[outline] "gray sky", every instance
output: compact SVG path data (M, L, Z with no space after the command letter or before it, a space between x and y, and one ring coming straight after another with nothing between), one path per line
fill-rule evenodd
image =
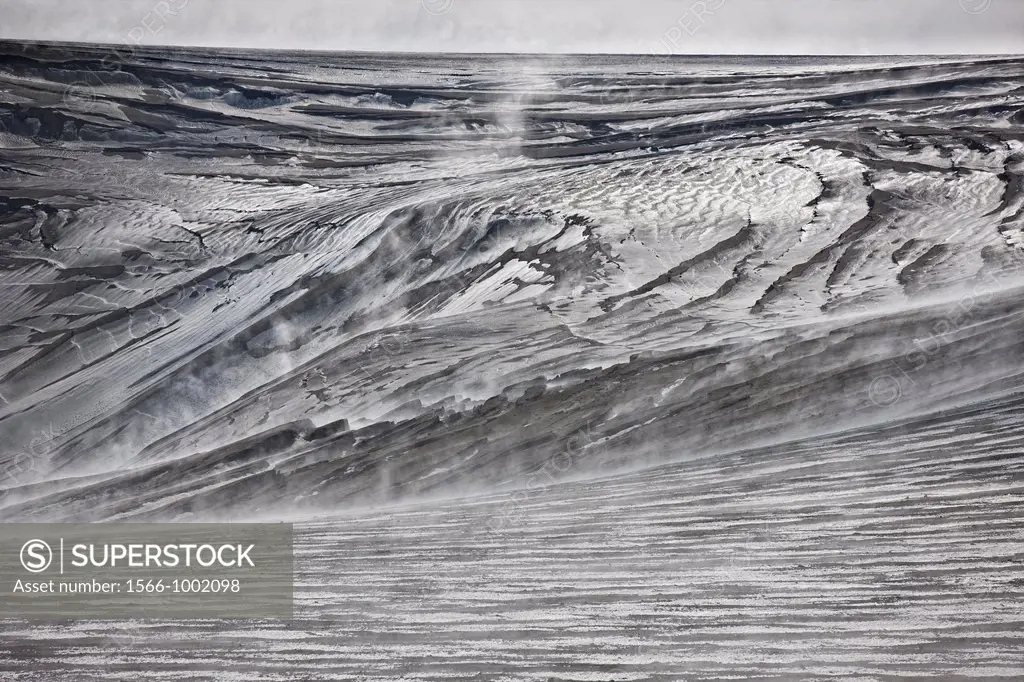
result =
M650 0L0 0L0 37L98 42L349 50L523 52L771 53L777 54L844 53L1024 53L1024 0Z

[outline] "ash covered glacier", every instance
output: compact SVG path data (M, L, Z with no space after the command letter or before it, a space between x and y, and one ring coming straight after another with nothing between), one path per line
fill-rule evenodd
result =
M312 679L479 679L711 679L764 676L964 674L1011 679L1020 647L1021 545L1024 333L1024 60L1017 58L715 58L324 55L160 48L115 55L101 47L6 44L0 50L0 178L4 200L0 243L0 518L6 521L83 520L295 519L305 522L300 533L300 630L214 627L200 644L170 626L144 628L130 640L136 659L122 665L96 664L94 645L119 639L97 624L62 642L26 624L0 643L0 669L31 657L88 680L132 678L135 665L227 679L285 679L298 666ZM203 655L180 659L167 638Z

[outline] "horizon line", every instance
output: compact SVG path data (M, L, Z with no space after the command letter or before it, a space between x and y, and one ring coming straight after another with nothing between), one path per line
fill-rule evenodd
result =
M1024 58L1024 53L983 52L979 53L885 53L881 52L853 53L831 53L827 52L795 53L696 52L692 53L674 52L488 52L462 51L315 49L304 48L253 46L249 47L197 44L138 44L83 41L67 41L0 37L0 42L26 45L113 48L120 51L159 50L212 50L241 52L257 50L296 54L381 55L424 55L473 57L510 56L582 57L586 56L684 58L717 57L781 58L873 58L888 57L911 58Z

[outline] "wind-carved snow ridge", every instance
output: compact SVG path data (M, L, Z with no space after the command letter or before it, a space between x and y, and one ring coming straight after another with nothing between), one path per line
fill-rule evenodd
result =
M2 66L3 295L0 334L0 459L16 474L4 477L3 515L11 519L184 518L252 513L318 514L331 509L520 487L587 424L595 434L566 476L594 476L925 415L1015 391L1019 354L1015 287L1023 279L1021 60L823 61L604 58L535 60L527 69L500 58L418 58L414 69L398 57L223 54L205 50L141 51L112 71L100 48L8 47Z

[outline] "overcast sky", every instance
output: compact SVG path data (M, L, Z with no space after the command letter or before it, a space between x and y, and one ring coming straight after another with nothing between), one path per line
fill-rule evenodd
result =
M829 54L902 53L1024 53L1024 0L690 0L0 0L0 37L95 42L350 50L508 52L585 52Z

